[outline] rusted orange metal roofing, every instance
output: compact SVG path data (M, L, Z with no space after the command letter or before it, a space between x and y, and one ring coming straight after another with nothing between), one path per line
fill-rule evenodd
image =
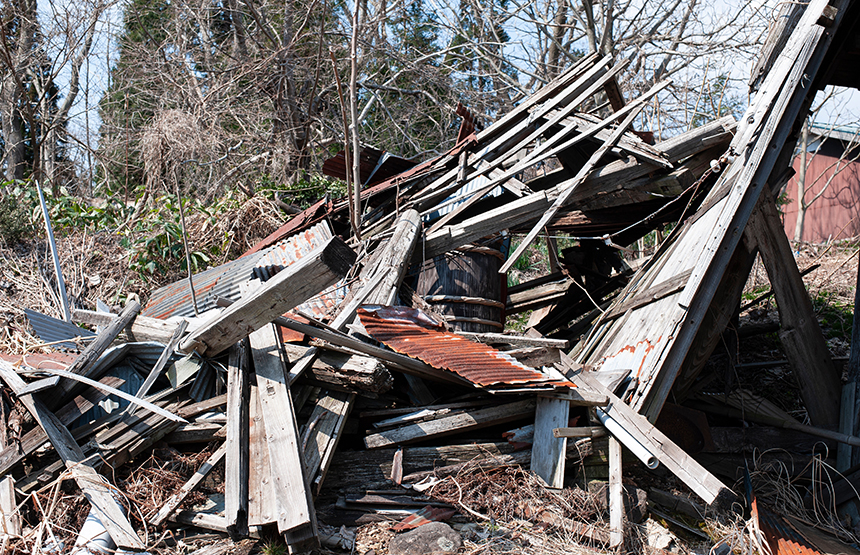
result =
M449 370L479 386L505 385L575 387L571 382L555 380L546 374L522 364L512 357L481 343L477 343L458 335L445 331L444 327L419 310L403 307L364 306L358 309L358 314L365 329L372 337L398 352L421 360L434 367Z

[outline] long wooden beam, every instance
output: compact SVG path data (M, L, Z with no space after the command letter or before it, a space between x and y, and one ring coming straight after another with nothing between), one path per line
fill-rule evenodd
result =
M212 356L219 354L240 340L269 323L279 316L335 283L347 273L355 261L356 255L340 238L334 237L326 243L278 273L252 294L244 297L221 313L214 316L180 343L180 351L187 353L194 351L201 355Z

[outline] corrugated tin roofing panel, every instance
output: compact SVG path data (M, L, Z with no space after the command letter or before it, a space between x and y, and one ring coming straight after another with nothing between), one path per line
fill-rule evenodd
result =
M522 364L512 357L481 343L477 343L447 331L421 311L404 307L365 306L358 309L358 314L365 329L371 336L399 353L409 355L437 368L447 369L480 386L487 386L499 384L516 385L554 385L562 387L576 387L568 381L553 381L552 377Z
M327 222L323 221L307 229L291 236L262 251L235 260L193 276L199 311L204 312L216 307L217 298L222 297L235 301L241 297L241 285L257 277L263 281L295 262L331 238L332 232ZM188 279L183 279L155 291L141 314L145 316L164 319L174 316L190 317L194 315ZM321 316L343 299L346 293L345 281L341 282L300 306L299 310Z
M65 342L63 341L80 337L94 337L94 333L69 322L55 318L49 316L30 309L23 309L31 325L40 339L47 343L55 343L54 348L62 348L74 350L79 347L73 342Z

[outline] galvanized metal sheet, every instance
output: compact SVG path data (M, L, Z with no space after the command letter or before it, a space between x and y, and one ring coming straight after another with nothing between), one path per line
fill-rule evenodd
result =
M197 299L198 309L201 313L216 307L217 298L222 297L235 301L241 298L241 286L254 278L265 281L284 268L292 264L323 244L332 237L332 232L327 222L323 221L301 232L295 234L262 251L243 256L233 261L193 276L194 288ZM184 279L154 291L141 315L163 319L173 316L192 317L194 313L188 280ZM344 298L347 291L344 280L298 307L301 311L321 317Z
M23 309L38 337L47 343L56 343L53 347L73 350L79 347L73 342L64 342L62 341L82 337L93 337L95 334L72 323L49 316L30 309Z

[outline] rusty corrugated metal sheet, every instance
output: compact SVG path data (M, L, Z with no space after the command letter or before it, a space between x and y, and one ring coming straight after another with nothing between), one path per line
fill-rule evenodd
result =
M358 309L358 314L365 329L371 336L399 353L409 355L437 368L447 369L480 386L501 385L554 385L562 387L575 387L568 381L553 381L552 377L522 364L511 357L484 344L473 342L461 336L449 332L421 311L404 307L365 306Z
M370 147L362 147L360 155L360 173L362 185L372 185L413 168L417 163L381 150ZM340 150L335 156L326 160L322 167L322 173L346 181L346 169L344 151Z
M753 498L752 505L752 516L758 520L759 528L764 535L773 555L821 555L821 552L814 547L781 517L768 510L763 506L759 506L757 500Z
M203 312L215 307L217 298L222 297L235 301L241 297L241 285L254 278L265 280L296 261L332 237L332 232L326 221L322 221L303 231L296 233L266 249L249 256L245 256L193 276L199 311ZM189 317L194 315L187 278L155 290L141 314L145 316L164 319L175 315ZM320 317L325 315L330 308L337 305L344 297L347 290L342 280L336 285L298 307L298 310Z

